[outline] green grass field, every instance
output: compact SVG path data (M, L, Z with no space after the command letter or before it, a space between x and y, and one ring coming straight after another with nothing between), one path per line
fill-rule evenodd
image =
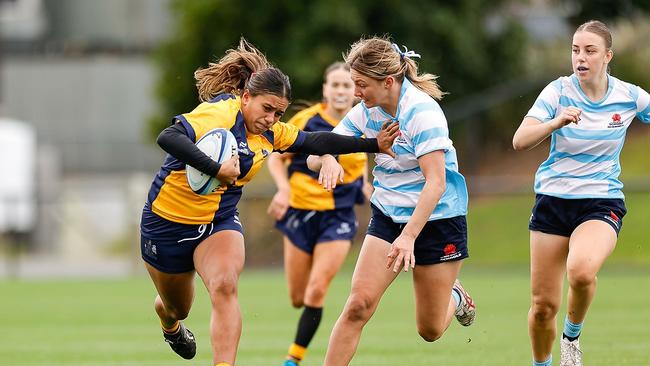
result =
M198 353L194 361L182 361L163 342L152 306L154 290L148 279L143 277L128 280L84 281L0 281L1 306L0 365L58 365L65 366L88 365L211 365L208 333L209 303L200 282L194 307L186 323L198 338ZM409 274L400 276L384 298L376 315L365 329L354 365L530 365L530 355L526 326L528 303L528 276L525 268L505 270L472 265L469 261L462 275L465 286L473 293L478 305L477 321L472 327L463 328L454 322L441 341L427 344L418 337L414 323L412 287ZM609 269L600 274L599 292L587 319L582 340L586 365L648 365L650 361L650 333L646 330L650 322L650 272ZM290 308L281 271L247 271L240 282L240 296L244 319L244 329L238 356L238 365L279 365L293 336L299 311ZM333 283L321 327L313 342L304 365L321 365L330 331L346 297L349 286L350 272L346 270Z

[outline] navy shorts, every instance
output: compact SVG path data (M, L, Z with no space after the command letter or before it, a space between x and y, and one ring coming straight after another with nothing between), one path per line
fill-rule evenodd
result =
M414 246L414 252L416 265L438 264L443 262L461 260L469 257L467 243L467 225L465 216L458 216L450 218L428 221L425 225L416 240ZM371 204L372 213L372 217L369 224L367 234L381 239L391 243L399 236L406 225L405 223L395 223L375 206Z
M353 207L325 211L303 210L290 207L282 220L276 222L276 227L286 236L287 236L296 247L312 255L315 246L319 243L341 240L351 241L354 237L356 233L358 225Z
M581 224L589 220L599 220L608 223L615 231L618 236L623 223L622 220L627 211L623 199L565 199L541 194L537 194L529 224L529 230L568 237L570 237L573 231Z
M166 273L181 273L194 270L193 254L195 249L201 242L214 233L225 230L233 230L244 233L236 210L232 210L232 213L223 216L209 224L195 225L177 223L165 219L152 212L148 205L144 206L141 222L141 252L143 260L160 271Z

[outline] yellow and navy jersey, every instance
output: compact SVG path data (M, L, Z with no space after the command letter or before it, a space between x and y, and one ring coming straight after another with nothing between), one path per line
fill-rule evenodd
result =
M318 174L308 169L306 162L307 154L295 153L288 168L290 188L290 206L297 209L324 211L328 210L351 207L356 203L363 203L362 189L363 183L363 173L366 168L367 158L366 153L356 153L340 155L338 159L344 170L344 179L342 184L337 184L336 188L330 192L326 191L318 182ZM330 131L340 122L325 114L325 104L319 103L296 114L288 123L306 132L325 131Z
M301 145L304 140L304 134L295 126L280 122L273 125L271 129L259 135L248 134L240 108L240 97L230 94L222 94L207 102L201 103L191 112L174 117L174 123L182 123L190 138L195 142L211 129L224 128L231 130L237 141L241 175L240 173L234 186L220 187L216 192L206 195L200 195L193 192L189 186L186 177L186 165L171 155L167 155L162 167L155 177L149 192L148 201L154 213L170 221L186 224L207 224L234 211L242 193L242 187L253 178L271 152L275 150L285 150L294 145Z

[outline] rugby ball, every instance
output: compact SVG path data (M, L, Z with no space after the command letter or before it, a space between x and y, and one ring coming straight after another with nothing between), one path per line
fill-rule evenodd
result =
M217 128L209 131L196 142L196 146L203 152L216 162L221 163L229 159L233 156L238 156L238 151L237 142L234 136L229 130L222 128ZM216 192L221 184L217 178L204 173L189 165L186 165L186 175L188 183L192 191L200 195L207 195Z

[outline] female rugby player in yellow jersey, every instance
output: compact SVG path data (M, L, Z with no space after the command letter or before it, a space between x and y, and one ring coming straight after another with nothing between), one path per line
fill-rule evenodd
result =
M348 252L357 229L354 204L363 202L364 192L368 200L373 187L366 182L367 158L365 153L344 154L338 158L345 171L344 182L331 191L326 191L318 182L318 175L306 167L307 154L273 153L268 161L268 166L278 189L267 211L277 221L276 226L284 235L284 263L290 298L293 306L297 308L304 307L294 340L289 349L284 366L295 366L304 358L306 349L316 332L321 320L324 300L330 283L340 268ZM354 105L354 87L350 74L349 66L343 62L336 62L328 67L324 74L323 95L324 103L319 103L296 114L289 122L304 131L331 131ZM290 162L287 170L286 162Z
M193 301L195 271L201 277L210 297L212 306L210 329L214 365L234 365L242 324L237 295L238 278L244 263L244 237L236 206L242 194L242 187L257 173L266 157L273 151L305 152L311 154L365 152L389 152L397 132L396 125L386 126L378 139L343 138L329 132L306 133L293 126L278 122L288 106L290 98L290 85L288 77L270 65L262 53L243 39L236 50L229 50L219 61L195 72L201 103L193 111L174 117L173 124L160 134L157 142L168 154L153 182L143 212L141 224L141 244L142 258L158 292L154 305L161 322L165 340L182 358L191 359L196 353L195 337L180 321L187 317ZM239 155L221 164L212 160L194 145L204 134L215 128L228 128L237 139ZM198 195L191 190L185 178L187 164L228 184L210 195Z

